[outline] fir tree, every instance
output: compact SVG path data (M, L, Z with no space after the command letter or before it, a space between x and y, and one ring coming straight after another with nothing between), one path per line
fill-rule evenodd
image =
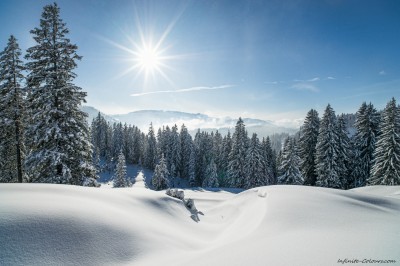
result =
M189 178L190 159L191 149L193 141L192 138L184 124L181 126L181 130L179 135L180 139L180 146L181 144L180 150L181 154L180 156L181 160L180 164L181 170L180 168L181 173L181 177L188 180Z
M297 154L295 142L293 138L288 137L285 142L284 147L282 154L281 164L279 168L282 175L278 177L278 183L283 184L301 185L305 182L299 168L300 166L300 159Z
M24 69L22 61L20 59L21 51L17 42L14 36L10 36L7 46L0 54L0 143L0 182L17 182L22 183L25 178L24 163L25 152L24 137L24 118L25 114L24 101L24 92L21 85L23 81L24 77L22 73Z
M126 162L125 157L122 151L122 149L119 154L117 163L116 168L115 174L114 176L113 187L118 188L123 187L127 187L129 183L127 175L126 166Z
M213 159L212 159L205 172L205 179L204 177L203 182L202 186L204 187L211 188L218 188L219 186L217 170L217 167Z
M86 93L72 83L76 75L73 71L77 66L76 61L82 58L76 54L77 46L71 43L67 36L69 31L65 24L60 17L60 10L57 4L45 6L40 22L40 26L31 31L36 44L27 50L26 57L29 61L27 67L29 71L28 84L30 90L29 99L29 106L31 113L32 124L29 128L29 134L31 138L31 151L26 160L32 182L59 183L81 185L95 185L96 170L92 165L92 150L86 118L86 114L80 110L80 106L85 100Z
M248 139L247 134L243 120L240 117L235 127L235 131L232 137L232 147L231 151L229 155L228 174L228 183L230 187L245 188L245 175L246 177L245 168L245 161Z
M319 129L319 121L318 112L312 108L307 114L303 125L301 129L300 135L299 146L299 157L301 158L301 162L300 166L302 174L304 178L304 184L314 186L317 178L316 171L315 159L316 151L316 147Z
M161 190L165 189L169 187L169 183L168 178L169 174L164 156L162 153L159 163L155 166L155 170L152 179L152 184L154 189L157 190Z
M148 168L152 170L154 170L156 162L157 150L157 145L153 127L152 123L151 122L149 129L146 140L146 145L145 166Z
M265 171L266 177L266 184L269 185L276 184L277 180L276 179L276 156L275 152L272 148L271 144L270 139L268 136L267 138L263 138L262 144L262 148L264 152L265 162L266 167Z
M355 125L357 129L354 142L356 155L355 160L356 164L355 164L352 175L354 180L354 187L366 186L366 181L370 176L372 165L374 152L379 130L379 123L380 119L379 114L371 103L367 104L364 102L361 106L356 114L356 121Z
M341 169L339 169L338 160L339 153L338 146L338 139L336 115L332 107L328 104L326 108L322 119L320 125L319 133L317 141L316 150L316 162L317 180L316 185L318 186L334 188L342 188L342 183L340 179L340 173Z
M376 144L376 148L374 152L374 163L371 172L371 177L367 180L369 185L400 185L400 107L396 105L396 101L393 97L388 103L382 114L381 131Z
M348 136L348 132L344 118L344 115L341 115L337 121L338 147L338 159L337 163L339 171L338 174L342 184L342 189L347 189L351 188L351 187L354 182L351 177L351 170L353 166L352 160L353 156L353 150L350 139Z
M196 160L196 154L195 150L194 145L191 145L190 148L189 168L189 184L191 187L195 187L196 185L196 164L195 166Z
M266 168L266 160L260 143L256 133L253 133L252 137L250 141L249 146L246 153L245 162L245 174L246 172L245 188L251 188L255 187L264 186L268 184L267 175L268 172Z

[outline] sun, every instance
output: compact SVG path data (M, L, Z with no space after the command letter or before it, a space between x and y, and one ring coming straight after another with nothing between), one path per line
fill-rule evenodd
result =
M157 68L158 70L161 65L162 59L160 52L156 49L152 47L150 47L144 46L137 54L137 59L136 57L139 67L141 68L147 72L151 72L156 70Z

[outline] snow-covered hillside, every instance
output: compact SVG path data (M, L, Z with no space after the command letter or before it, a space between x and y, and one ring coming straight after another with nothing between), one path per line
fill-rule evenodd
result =
M156 192L145 188L139 179L137 185L131 188L117 189L107 189L45 184L0 184L0 265L322 265L339 265L338 260L350 259L395 260L400 263L399 251L400 237L400 187L371 187L349 191L299 186L274 186L252 189L236 194L225 191L213 192L205 190L185 190L185 197L193 198L199 213L200 222L196 222L190 218L191 214L180 200L166 196L164 191Z

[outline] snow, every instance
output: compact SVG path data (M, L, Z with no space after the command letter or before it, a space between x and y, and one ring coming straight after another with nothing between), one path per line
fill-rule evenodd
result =
M143 174L139 172L134 186L129 188L107 189L45 184L0 184L0 265L293 265L338 265L338 259L388 259L400 262L398 247L400 243L400 187L370 187L347 191L301 186L270 186L247 190L237 194L224 190L184 189L185 199L192 198L199 212L199 223L190 218L191 213L180 200L165 195L165 191L153 191L144 187Z

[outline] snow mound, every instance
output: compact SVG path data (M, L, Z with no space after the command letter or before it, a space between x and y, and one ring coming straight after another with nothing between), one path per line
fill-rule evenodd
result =
M191 214L182 201L165 195L165 191L158 192L142 188L137 177L137 186L131 188L105 189L43 184L0 184L0 265L194 265L337 265L339 259L365 259L400 260L398 249L400 242L400 201L397 197L400 192L400 187L371 187L349 191L297 186L274 186L251 189L236 195L226 191L215 191L185 190L185 196L195 200L196 207L203 212L197 224L190 218Z

